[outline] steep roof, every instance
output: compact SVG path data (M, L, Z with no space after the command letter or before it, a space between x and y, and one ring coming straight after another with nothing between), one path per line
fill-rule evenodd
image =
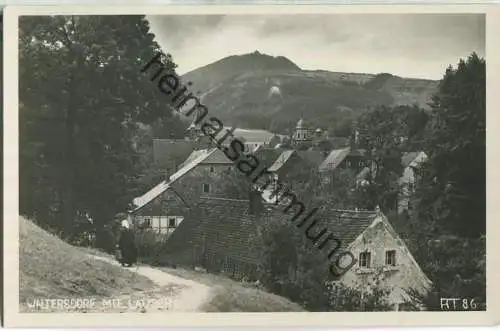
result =
M242 139L247 143L259 143L257 142L269 143L274 136L274 134L270 132L265 130L255 129L248 129L236 128L234 132L233 131L233 136L240 138L244 138ZM226 127L224 128L229 130L232 128L230 127Z
M320 172L321 171L332 170L336 168L349 154L351 150L349 146L347 148L332 150L326 158L321 164L319 167Z
M286 151L285 149L277 148L261 148L253 153L252 154L259 160L259 164L260 164L267 167L268 168L273 165L277 159L282 153Z
M168 250L185 250L192 246L203 246L208 252L224 256L229 256L245 262L256 263L258 254L252 244L252 239L257 233L257 227L259 220L257 216L249 214L249 200L242 200L211 198L200 198L199 203L185 219L172 235L166 245ZM357 238L380 214L375 211L364 211L338 210L327 204L320 209L313 217L319 221L314 233L326 227L333 235L341 241L341 247L345 248ZM264 223L273 219L283 219L290 220L294 215L293 211L283 213L283 206L263 204L261 219ZM304 232L305 228L296 230ZM304 212L304 217L310 211Z
M199 163L204 164L228 164L232 165L234 162L229 159L224 153L224 152L217 148L212 153Z
M186 174L193 169L199 164L209 157L219 149L216 148L212 148L214 149L208 149L202 150L203 152L198 155L189 163L185 164L183 168L179 169L177 172L170 176L169 180L169 184L171 184Z
M278 171L282 166L288 162L288 161L292 156L295 152L294 150L287 150L281 153L281 154L275 161L268 169L268 171L275 172L273 171Z
M324 228L328 229L335 237L341 241L341 247L345 248L357 238L381 213L376 211L365 211L343 210L337 209L336 207L327 203L318 208L318 211L310 218L318 221L311 233L316 233L320 231ZM290 210L289 212L285 213L283 211L283 206L276 206L275 211L272 217L280 217L289 220L293 218L296 212ZM309 207L303 214L302 218L314 209ZM311 220L304 226L304 232Z
M249 263L257 263L257 257L256 253L251 249L252 237L256 233L257 225L257 220L254 216L249 214L249 200L240 200L216 198L200 198L199 202L189 215L187 215L183 221L169 239L166 244L168 250L183 249L187 245L192 246L203 247L209 253L232 257L241 261Z
M177 180L186 174L193 169L205 159L215 152L216 149L211 149L209 150L202 150L195 154L192 159L189 163L185 163L183 167L178 170L177 172L170 176L169 181L163 181L147 192L143 195L139 197L133 198L133 203L136 207L131 211L136 211L140 209L168 190L169 187Z
M149 203L168 189L171 186L165 181L163 181L160 183L140 197L137 197L133 199L133 203L135 207L132 211L136 211Z
M207 151L205 150L194 150L179 167L179 169L184 167L186 165L190 163L194 160L198 158L201 155Z

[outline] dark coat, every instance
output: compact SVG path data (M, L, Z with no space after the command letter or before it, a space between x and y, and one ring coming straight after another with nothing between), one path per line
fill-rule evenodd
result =
M121 252L123 262L128 264L137 263L137 248L135 244L135 237L133 232L129 229L124 229L121 234L118 245Z

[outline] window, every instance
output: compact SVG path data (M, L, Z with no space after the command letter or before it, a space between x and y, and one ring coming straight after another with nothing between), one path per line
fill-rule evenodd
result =
M149 218L144 218L142 225L143 228L150 228L152 226L151 223L151 219Z
M176 218L174 217L169 217L168 222L168 227L176 227Z
M363 252L359 254L359 267L364 268L370 268L371 266L371 253L369 252Z
M153 216L151 220L151 228L156 231L160 232L161 224L161 217Z
M210 173L214 173L215 172L215 168L212 166L210 166Z
M210 193L210 184L203 184L203 193Z
M385 264L388 266L396 266L396 251L394 250L388 250L387 252L386 250L385 260Z

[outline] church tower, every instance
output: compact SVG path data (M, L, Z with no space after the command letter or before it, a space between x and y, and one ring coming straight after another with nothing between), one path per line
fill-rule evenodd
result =
M305 121L301 118L297 123L295 130L292 137L292 142L294 146L303 146L311 143L312 142L312 138L311 131L305 126L304 122Z

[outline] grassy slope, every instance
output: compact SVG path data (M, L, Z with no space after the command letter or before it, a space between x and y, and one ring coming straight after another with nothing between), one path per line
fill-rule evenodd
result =
M72 246L58 238L46 232L32 222L20 217L20 304L34 299L71 298L79 299L92 297L96 298L126 295L145 291L153 295L150 290L155 287L151 281L144 277L116 266L110 265L104 262L90 259L87 254L107 256L105 254ZM229 279L221 276L202 273L190 270L163 268L170 274L202 283L212 287L215 295L202 309L207 312L290 312L305 311L300 306L286 299ZM26 309L26 305L21 305L22 312Z
M110 265L104 262L90 259L87 255L88 252L68 244L43 230L30 221L20 217L20 294L20 303L37 298L43 299L54 298L73 298L106 297L154 288L154 284L149 279L118 267Z
M231 280L222 276L178 268L176 269L160 268L173 275L192 280L209 286L213 288L215 294L209 302L203 307L203 311L210 312L304 312L305 310L299 305L290 301L287 299L255 288L249 285Z

